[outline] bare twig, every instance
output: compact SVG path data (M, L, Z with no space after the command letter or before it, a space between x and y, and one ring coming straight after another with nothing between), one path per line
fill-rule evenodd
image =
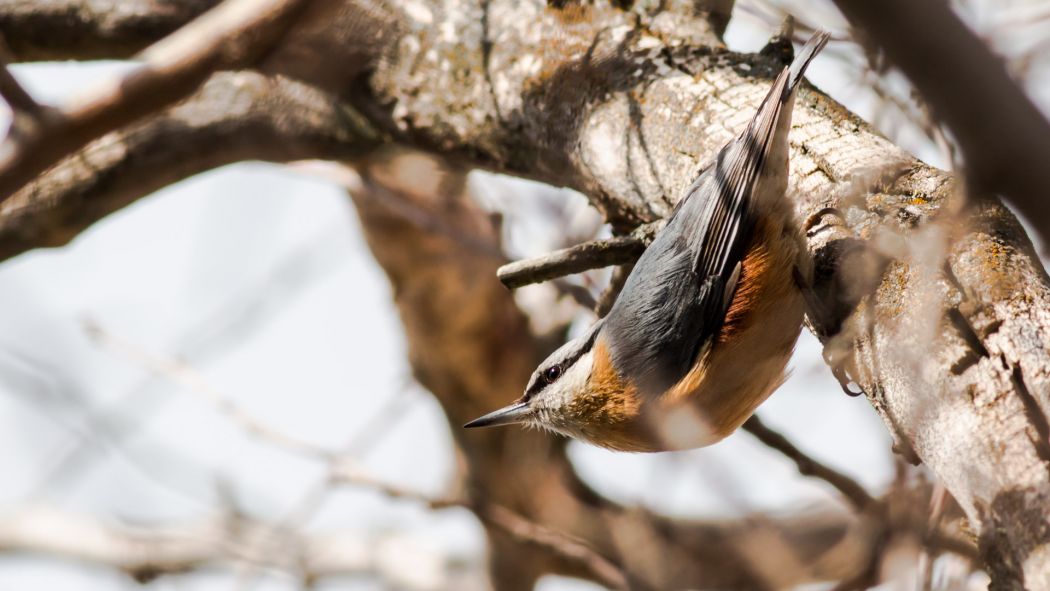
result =
M608 314L614 304L628 277L633 269L634 264L626 264L620 266L613 270L610 279L609 284L602 292L594 308L595 313L600 319Z
M591 572L598 581L613 589L628 589L628 579L624 570L600 554L580 539L531 521L502 506L480 500L434 497L381 481L349 464L344 463L333 467L332 479L334 483L362 486L374 489L391 497L419 502L434 510L458 507L470 509L484 522L495 527L519 541L538 545L562 557L579 563Z
M344 229L339 226L320 233L309 242L291 250L260 276L245 284L244 288L201 317L185 324L181 335L166 349L172 351L171 356L196 366L222 356L265 327L278 310L296 298L314 281L332 271L343 260L338 254ZM90 429L90 437L78 437L53 455L57 460L41 467L42 476L34 488L38 496L54 490L68 489L91 467L110 450L128 451L126 442L146 427L162 399L147 396L157 380L165 380L161 376L149 375L113 399L112 403L83 410L83 420ZM132 461L132 465L148 471L144 461ZM368 437L377 439L374 432Z
M399 553L384 550L384 540L347 533L286 536L283 540L284 552L271 556L258 553L256 539L270 533L269 525L241 515L222 515L188 524L135 527L109 524L97 518L43 507L25 507L0 517L0 551L36 554L119 570L143 583L162 576L203 570L226 564L242 562L255 563L316 579L345 576L371 576L387 582L393 587L429 591L448 587L440 581L422 581L418 574L420 553L410 552L411 560L398 560ZM426 557L427 561L448 571L463 567L464 557L437 555Z
M11 108L17 118L20 113L35 117L39 115L42 110L42 106L34 100L30 94L20 84L7 67L12 61L4 40L0 37L0 94Z
M186 363L154 354L107 331L93 321L87 320L84 328L92 338L101 345L120 354L129 360L188 389L205 397L217 410L254 437L275 444L288 451L304 456L327 461L333 460L338 454L331 450L277 430L239 406L230 398L210 384L201 373Z
M483 503L480 507L475 504L472 508L481 520L497 527L517 540L538 545L553 551L561 556L581 563L594 575L599 582L612 589L630 589L626 573L618 566L596 552L583 541L526 519L502 506Z
M552 252L542 256L506 264L498 269L497 274L500 281L509 288L516 288L598 268L634 262L645 249L645 242L636 236L622 236L603 240L597 240Z
M555 288L561 293L569 296L580 306L587 309L593 309L597 306L597 302L588 289L584 286L559 278L555 278L552 282Z
M0 203L41 172L94 139L168 106L190 95L217 69L241 67L250 64L282 37L295 21L294 17L309 0L227 0L142 53L144 63L118 81L109 82L77 98L67 107L56 109L31 132L8 137L0 156Z
M0 206L0 261L34 248L61 246L97 220L158 189L197 173L242 160L281 162L311 158L354 159L374 148L379 141L368 127L347 114L349 109L334 97L293 80L275 78L248 71L217 73L189 100L140 125L134 125L96 140L72 157L67 158L37 178Z
M275 520L271 527L271 535L259 541L258 554L265 557L264 563L275 558L285 551L284 538L299 531L326 505L335 489L330 475L326 475L311 484L299 496L288 511ZM361 458L391 432L393 425L406 416L405 409L401 408L405 403L407 390L401 389L391 396L363 427L353 434L350 440L330 464L330 468L348 463L350 458ZM237 589L250 589L262 564L249 565L239 573Z
M810 457L793 445L787 438L764 425L754 414L748 421L744 423L743 428L769 447L778 451L793 461L801 474L822 479L841 492L856 510L861 511L871 507L876 501L865 490L862 486L848 476L829 467Z

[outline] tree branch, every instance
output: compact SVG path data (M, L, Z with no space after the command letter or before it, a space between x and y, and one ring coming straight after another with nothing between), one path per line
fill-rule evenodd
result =
M130 527L107 524L95 518L44 507L23 507L0 518L0 552L42 555L119 570L140 582L148 582L158 577L244 563L279 569L306 580L351 576L375 577L399 588L432 591L448 587L441 580L421 581L418 573L436 569L439 575L462 567L463 557L432 555L421 565L419 552L385 552L383 541L352 534L289 534L282 540L284 551L275 556L261 551L260 541L272 535L273 525L255 521L243 515L226 515L187 524Z
M192 99L144 123L101 138L73 157L67 158L0 206L0 261L36 247L63 245L95 221L158 189L199 172L242 160L287 161L312 158L355 159L375 147L379 141L373 130L347 106L314 88L281 78L244 72L216 74Z
M0 38L0 95L12 109L14 118L17 122L19 117L27 117L36 118L40 116L42 108L21 85L8 69L11 59L1 36Z
M825 481L839 491L851 504L856 511L863 511L875 505L875 499L866 492L864 488L851 478L827 466L807 455L796 447L784 436L769 428L759 420L758 415L753 415L743 424L743 429L755 436L759 441L782 454L795 463L800 474L817 478Z
M218 4L220 0L3 0L0 4L0 33L7 41L17 61L83 60L128 58Z
M68 107L57 109L38 119L31 131L9 136L0 152L0 203L53 164L99 137L186 98L218 69L246 67L274 45L294 23L296 14L309 0L227 0L218 6L145 51L141 56L144 63L118 81L106 84L73 100Z
M84 327L89 337L102 347L110 350L147 370L163 377L189 391L201 396L219 413L224 416L251 436L272 444L288 452L312 459L329 462L337 456L336 451L303 439L295 435L278 430L237 404L228 396L210 383L203 374L187 363L147 351L141 347L116 335L89 319Z
M592 241L552 252L539 257L518 261L501 266L497 271L497 277L506 286L512 289L594 269L633 262L641 255L645 248L645 243L639 238L632 236L622 236L608 239Z
M596 552L583 541L558 531L528 520L504 507L482 501L451 498L437 498L382 482L353 468L342 465L333 469L332 482L336 484L347 484L375 489L393 498L407 499L422 503L434 511L451 507L461 507L471 509L483 523L499 529L520 542L538 545L570 561L578 562L589 571L594 579L611 589L628 589L628 578L621 568Z
M878 49L908 77L930 108L934 117L945 124L959 144L967 167L967 177L981 189L1001 194L1030 220L1045 244L1050 244L1050 217L1047 213L1047 200L1050 195L1050 175L1045 174L1045 157L1050 151L1050 123L1009 73L1005 64L953 11L948 3L892 0L874 3L863 0L834 0L862 40ZM939 33L930 36L931 27Z

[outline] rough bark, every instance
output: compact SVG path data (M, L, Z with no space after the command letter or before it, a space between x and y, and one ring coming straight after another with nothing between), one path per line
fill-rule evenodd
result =
M0 5L0 33L19 61L115 59L130 57L158 39L172 32L218 3L218 0L183 0L176 2L160 0L1 0Z
M1050 240L1050 216L1046 215L1046 195L1050 193L1050 176L1031 173L1041 168L1050 149L1050 123L1011 75L1006 64L946 3L912 2L908 0L885 0L875 3L858 0L835 0L836 4L857 31L862 41L883 54L909 78L937 120L949 129L962 152L968 179L982 190L1000 193L1028 219L1044 241ZM931 23L936 23L938 35L926 35Z
M195 174L230 163L247 160L282 162L307 158L352 159L374 147L379 140L372 131L349 107L311 86L278 77L249 72L216 74L199 92L183 104L159 114L144 123L102 137L72 157L67 158L0 205L0 261L32 248L62 246L95 221L151 192Z
M800 219L817 222L807 229L816 280L811 325L826 344L829 362L861 385L907 457L928 464L959 502L978 536L997 589L1050 587L1048 440L1050 301L1046 276L1015 218L995 199L973 196L965 206L950 175L916 161L820 92L804 88L794 114L791 191ZM717 35L721 25L710 13L682 10L672 1L664 12L623 12L602 4L556 10L537 2L488 1L412 2L400 7L314 2L296 30L262 67L338 96L381 137L450 156L472 166L492 168L580 189L620 231L665 215L704 161L746 123L784 59L778 51L749 56L725 51ZM606 505L575 482L559 444L536 434L514 432L464 434L458 423L515 396L536 358L520 317L494 278L496 259L442 270L425 248L407 248L417 259L378 247L375 252L392 277L409 334L423 335L413 343L412 360L420 378L443 402L472 471L471 485L523 514L571 531L658 589L681 583L752 589L758 580L734 551L709 557L710 543L691 545L682 559L657 541L679 525ZM493 533L497 576L521 586L536 575L523 551ZM380 231L435 248L445 262L452 253L359 200L369 234ZM484 303L491 315L465 313L447 325L434 322L458 296ZM86 218L94 219L156 187L140 182ZM615 523L633 519L650 543L617 541ZM23 206L41 203L33 217L77 203L32 195ZM722 529L674 534L695 542L724 540ZM531 490L547 490L555 500L539 508L529 506ZM669 552L658 573L646 568L649 551ZM488 232L471 214L462 213L462 229ZM88 185L111 170L105 165L73 183ZM729 579L711 578L719 565L740 566ZM476 371L452 374L439 371L442 362ZM496 340L480 331L491 324L505 330ZM36 182L63 182L55 168ZM446 350L447 345L479 338L479 344ZM500 352L524 347L524 352L511 358Z

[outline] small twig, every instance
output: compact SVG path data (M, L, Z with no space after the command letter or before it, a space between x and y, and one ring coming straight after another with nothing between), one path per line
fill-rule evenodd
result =
M932 549L942 552L948 552L966 559L976 564L981 558L977 548L974 544L942 531L933 531L925 534L921 539L926 547Z
M0 37L0 95L8 103L16 117L21 113L35 118L39 116L43 109L32 97L11 73L8 67L12 60L5 42Z
M0 150L0 202L6 199L44 170L101 136L169 106L189 96L216 70L249 65L282 37L295 21L294 17L309 0L227 0L146 50L140 56L144 63L117 81L110 81L78 97L67 107L54 109L29 132L9 136ZM31 97L10 85L13 80L7 71L7 80L0 81L6 99L27 107Z
M334 490L333 484L337 484L329 474L307 487L292 504L290 509L272 523L271 535L259 538L257 551L264 559L262 563L248 564L238 573L236 590L253 588L261 566L285 553L286 539L301 532L306 525L328 502ZM362 428L356 431L349 440L330 461L328 468L334 474L333 467L347 465L351 458L361 458L373 447L377 445L391 432L391 428L407 415L403 406L406 400L406 389L400 389L389 398Z
M559 556L581 564L602 584L613 589L629 589L628 578L623 569L594 550L582 540L534 522L500 505L486 502L453 497L435 497L379 480L352 465L345 463L332 466L331 483L361 486L373 489L393 498L410 500L424 504L430 509L437 510L460 507L473 511L481 521L502 531L518 541L537 545L553 552Z
M610 279L609 284L599 297L594 309L596 315L601 318L607 315L613 306L634 266L632 262L620 266L613 270Z
M259 553L256 540L268 534L270 523L242 515L221 514L189 522L141 526L114 524L97 517L44 506L22 506L0 514L0 547L5 555L34 555L76 563L105 567L124 573L142 584L167 575L214 571L218 567L248 563L289 573L293 576L306 574L315 579L365 577L378 578L379 588L413 589L433 591L436 587L419 583L419 577L405 576L420 566L419 559L432 560L442 569L474 572L478 566L473 558L453 553L400 555L383 551L384 538L398 538L397 532L364 537L360 532L302 533L282 539L282 552L274 556Z
M580 306L587 309L594 309L598 303L586 287L559 278L552 281L552 283L559 292L569 296Z
M743 424L743 428L769 447L778 451L793 461L796 465L800 474L819 478L827 482L839 491L853 506L856 510L861 511L870 507L876 502L861 485L849 477L829 467L810 457L793 445L787 438L764 425L755 414Z
M933 565L934 557L931 551L930 544L924 544L920 551L917 569L917 579L916 590L921 591L932 591ZM938 482L934 486L930 502L930 514L928 520L930 535L939 528L945 509L947 494L947 490L942 483Z
M598 268L634 262L644 252L646 245L643 240L635 236L623 236L601 240L597 240L552 252L539 257L514 262L504 265L498 269L497 276L503 284L512 289Z
M90 337L104 347L122 355L129 360L192 391L204 396L220 413L226 416L251 435L279 446L283 449L301 455L331 462L338 454L331 450L278 431L236 404L232 400L209 383L204 376L191 366L178 360L164 357L150 353L136 345L113 335L91 320L86 320L85 329Z
M595 551L583 541L531 521L501 506L492 504L471 507L482 521L498 528L519 541L538 545L553 551L561 556L583 564L603 585L612 589L630 589L628 578L624 570Z

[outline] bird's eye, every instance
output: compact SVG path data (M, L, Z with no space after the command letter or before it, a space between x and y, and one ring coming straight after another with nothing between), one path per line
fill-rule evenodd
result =
M559 378L561 374L561 370L560 366L555 365L545 370L543 375L545 380L548 384L553 382Z

